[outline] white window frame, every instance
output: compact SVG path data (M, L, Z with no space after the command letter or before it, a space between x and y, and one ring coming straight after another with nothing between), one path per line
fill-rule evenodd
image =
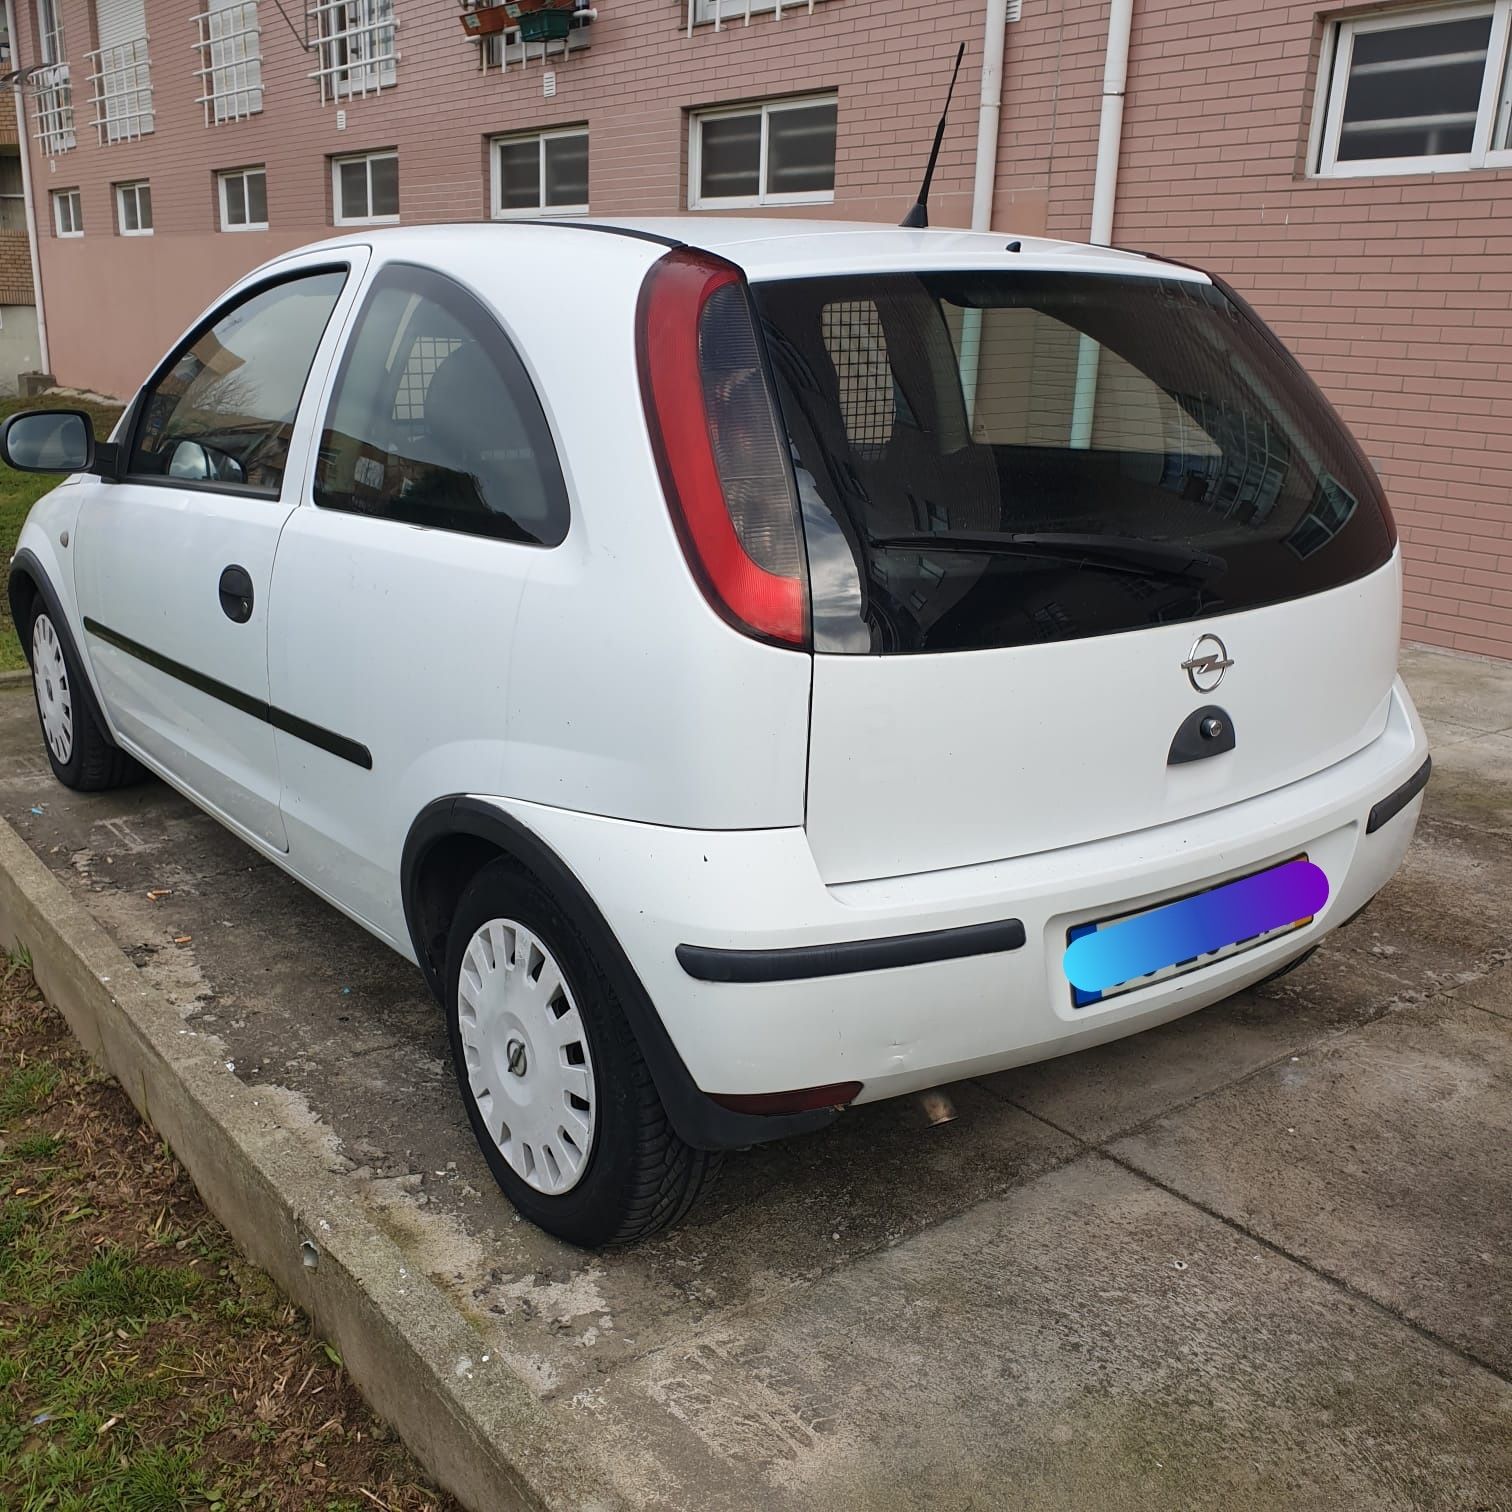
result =
M743 105L699 110L691 113L689 125L689 168L688 205L691 210L752 208L785 205L816 205L834 203L834 189L816 192L772 193L766 190L770 117L779 112L838 102L838 96L833 90L814 95L749 102ZM706 121L759 114L761 118L761 136L757 195L701 198L699 191L702 163L702 128ZM838 116L837 112L835 171L838 179Z
M347 217L342 214L341 171L342 164L357 162L366 164L367 202L370 208L373 202L371 165L374 161L399 158L397 149L345 155L331 158L331 167L333 223L338 226L349 226L394 224L400 221L400 214Z
M245 167L216 171L217 196L219 211L219 228L222 232L235 233L268 229L269 223L267 219L234 224L229 220L228 182L233 179L243 179L243 198L250 214L250 198L247 194L245 180L250 176L257 175L263 177L265 209L266 214L266 165L249 165ZM371 187L369 183L369 197L371 201ZM338 188L333 182L333 193Z
M148 193L149 216L151 216L151 194L150 179L117 183L112 187L116 213L116 228L119 235L132 237L153 235L155 228L151 225L141 227L141 203L140 192L144 190ZM128 195L134 197L136 202L138 229L127 229L125 222L125 204Z
M1314 125L1309 150L1309 177L1346 178L1464 171L1512 166L1512 147L1497 149L1492 146L1497 127L1512 120L1512 62L1507 53L1512 27L1512 0L1486 0L1482 3L1418 7L1331 22L1326 33L1313 114ZM1337 157L1355 37L1363 33L1400 29L1431 22L1488 17L1492 21L1472 149L1468 153L1339 161Z
M82 218L82 202L80 189L75 187L66 189L51 191L53 219L53 230L56 237L66 239L82 237L84 233ZM62 225L61 206L66 201L72 201L72 212L70 217L74 228L65 230Z
M36 16L40 65L32 80L36 93L35 119L37 128L34 134L46 156L56 156L77 146L69 65L66 61L66 46L59 0L36 0Z
M579 136L587 140L590 134L587 125L566 128L502 134L491 138L489 143L491 216L495 219L529 219L546 215L557 216L585 215L590 212L587 200L576 205L545 205L546 167L546 143L550 140L559 140ZM501 205L501 192L500 149L505 145L533 141L538 145L538 204L532 209L504 209Z

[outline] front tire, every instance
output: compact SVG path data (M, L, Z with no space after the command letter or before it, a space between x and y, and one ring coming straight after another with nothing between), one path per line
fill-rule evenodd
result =
M118 747L96 721L87 702L79 693L85 682L72 646L44 606L34 614L29 631L34 694L45 747L55 777L62 785L77 791L105 791L139 779L143 769Z
M502 858L478 872L458 904L447 943L447 1025L459 1088L475 1136L498 1184L521 1213L546 1231L577 1245L592 1247L635 1241L681 1218L717 1172L720 1157L685 1145L672 1128L619 1000L568 917L533 878Z

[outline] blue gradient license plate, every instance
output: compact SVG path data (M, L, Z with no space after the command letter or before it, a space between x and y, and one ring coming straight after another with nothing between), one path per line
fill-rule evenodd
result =
M1068 931L1064 966L1075 1006L1082 1007L1184 974L1248 950L1311 922L1327 902L1329 891L1326 875L1303 855L1285 863L1145 910L1071 927Z

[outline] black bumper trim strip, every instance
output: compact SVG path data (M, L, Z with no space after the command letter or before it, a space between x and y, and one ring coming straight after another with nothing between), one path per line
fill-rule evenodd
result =
M1393 792L1372 807L1367 822L1367 834L1372 834L1389 822L1421 793L1429 781L1433 759L1429 756L1409 779Z
M888 969L1022 949L1027 938L1021 920L1007 920L906 935L812 946L763 950L724 949L683 944L676 948L677 959L687 973L698 980L720 983L764 983L810 979Z
M167 675L254 718L366 770L372 770L372 757L369 749L357 742L313 724L173 660L87 616L83 620L86 632Z

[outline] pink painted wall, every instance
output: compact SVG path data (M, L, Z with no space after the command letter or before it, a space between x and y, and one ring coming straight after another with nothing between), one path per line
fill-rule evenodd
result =
M543 99L541 66L481 74L449 0L398 0L400 61L396 88L348 103L344 133L308 75L311 66L270 0L261 4L266 111L252 120L206 128L192 75L195 0L147 0L158 129L144 141L99 147L87 119L91 0L62 0L82 145L50 161L32 152L39 188L81 186L87 235L77 242L42 237L43 280L54 370L63 381L128 393L180 329L233 277L275 252L331 233L328 155L397 146L403 220L479 219L489 212L485 139L498 132L584 123L590 128L590 205L595 214L668 213L684 206L688 108L825 88L840 100L836 202L817 214L895 221L913 198L958 38L970 45L933 200L937 225L968 220L983 0L828 0L686 36L684 0L600 0L591 49L555 63L558 96ZM1324 16L1296 0L1137 0L1115 240L1211 266L1250 296L1326 388L1382 470L1401 526L1408 571L1407 628L1412 638L1505 657L1512 654L1512 379L1504 350L1512 325L1512 172L1488 170L1391 178L1310 180L1303 169ZM1010 29L995 225L1003 229L1083 237L1088 221L1106 28L1107 0L1026 0L1023 20ZM214 170L265 162L273 231L224 235L215 230ZM149 177L158 232L148 240L114 235L111 183ZM33 18L20 23L21 63L35 61Z

